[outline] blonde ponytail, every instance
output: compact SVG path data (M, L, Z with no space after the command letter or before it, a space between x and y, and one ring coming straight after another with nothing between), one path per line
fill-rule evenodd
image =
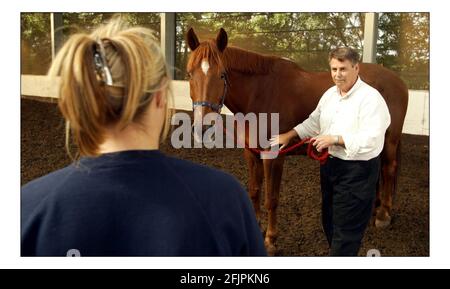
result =
M104 142L106 128L111 125L116 125L120 128L124 128L128 125L139 120L142 112L146 110L154 92L164 89L169 101L171 100L169 88L170 82L167 66L157 40L151 30L142 27L130 28L119 18L115 18L107 24L100 27L90 34L79 33L71 36L58 53L49 71L48 76L61 76L59 95L59 107L63 115L70 126L74 141L79 150L79 154L83 156L93 156L98 155L99 146ZM101 49L105 63L100 63L111 74L112 84L105 80L105 75L100 72L95 58ZM162 141L168 133L170 116L168 112L166 121L162 131ZM68 137L66 137L66 148L68 144Z

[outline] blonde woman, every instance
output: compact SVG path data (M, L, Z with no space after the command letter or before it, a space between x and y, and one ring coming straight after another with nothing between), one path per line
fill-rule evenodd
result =
M59 107L70 128L70 132L79 152L79 156L73 164L31 182L22 188L21 229L21 255L26 256L40 255L45 256L155 256L266 255L263 240L247 195L235 178L219 171L167 156L159 151L159 144L167 135L170 117L168 107L170 78L167 72L167 67L158 43L151 30L139 27L127 27L122 20L116 18L89 34L77 34L70 37L58 54L48 74L52 76L60 76Z

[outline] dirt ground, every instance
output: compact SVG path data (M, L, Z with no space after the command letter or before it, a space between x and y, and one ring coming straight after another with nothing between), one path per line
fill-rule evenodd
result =
M401 170L397 194L394 200L394 215L391 227L381 230L371 225L365 235L360 255L364 257L369 249L378 249L382 256L429 256L429 137L404 134L402 140L402 154ZM326 256L328 251L326 240L321 228L320 217L320 200L319 163L304 156L289 156L284 167L278 214L279 236L276 244L281 256ZM70 161L64 149L64 123L55 103L44 102L28 99L21 99L21 185L25 184L31 180L68 165ZM215 167L232 174L246 187L248 174L242 149L174 149L168 142L160 148L163 152L180 158ZM266 224L266 215L263 208L262 225Z

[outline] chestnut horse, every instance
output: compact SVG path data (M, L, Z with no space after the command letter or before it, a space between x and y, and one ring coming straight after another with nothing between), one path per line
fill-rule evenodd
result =
M329 72L309 72L302 69L295 63L287 59L274 56L263 55L227 45L229 40L224 29L220 29L216 39L200 42L192 27L187 34L187 42L191 52L187 66L187 71L190 78L190 94L195 108L194 123L200 122L205 114L214 111L218 112L224 103L233 113L279 113L279 125L280 133L286 132L306 119L315 108L322 94L334 84ZM376 213L375 226L386 227L391 223L391 210L398 177L400 157L400 142L408 101L408 90L405 84L395 73L379 65L360 63L360 78L379 91L386 101L391 117L391 123L386 132L384 148L381 154L382 170L377 191ZM249 169L248 190L258 221L260 216L260 196L263 179L265 179L265 205L268 215L268 223L265 238L265 244L269 254L273 255L276 251L275 242L277 235L277 210L282 172L285 155L280 154L276 159L262 159L251 150L245 148L244 153Z

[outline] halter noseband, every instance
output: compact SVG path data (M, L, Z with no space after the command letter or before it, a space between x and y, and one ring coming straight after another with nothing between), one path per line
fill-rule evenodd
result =
M199 101L193 102L193 110L194 110L196 106L205 106L210 108L214 111L218 113L220 113L222 107L223 107L225 99L227 93L228 81L226 72L222 73L221 77L224 81L224 91L219 104L212 103L208 101Z

